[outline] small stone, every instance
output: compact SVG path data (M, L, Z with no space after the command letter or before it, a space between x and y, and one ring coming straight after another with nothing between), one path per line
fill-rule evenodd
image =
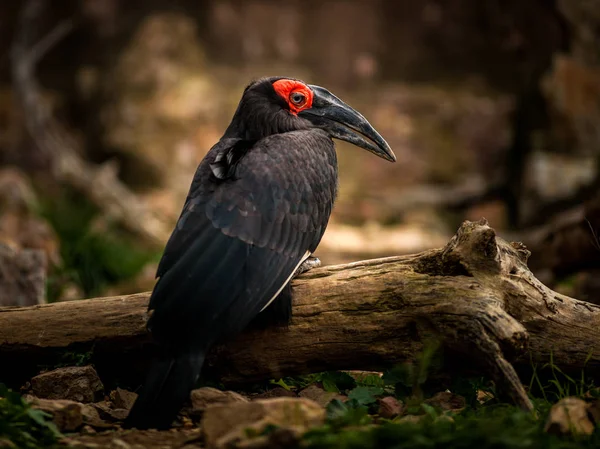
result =
M80 432L82 434L92 435L97 433L95 429L92 426L88 425L84 425Z
M83 425L90 426L97 428L106 428L111 426L101 420L99 414L91 405L63 399L45 399L37 398L31 395L24 395L22 399L31 404L33 408L41 410L53 416L52 420L61 431L74 431Z
M110 398L116 408L130 410L132 407L138 396L137 394L120 388L118 388L110 393Z
M287 429L294 435L299 436L311 428L323 424L325 419L325 410L317 403L305 398L282 398L258 400L250 402L239 402L210 406L205 409L202 425L208 447L224 448L248 440L250 435L259 435L269 426Z
M53 400L34 398L30 396L25 399L31 403L32 407L52 415L52 420L60 431L75 431L83 425L82 404L70 400L58 399Z
M450 411L456 413L462 412L466 406L466 402L465 398L459 395L454 394L450 392L439 392L431 398L424 401L427 404L440 409L444 411Z
M132 446L123 440L119 438L114 438L112 441L112 446L116 449L130 449L133 447Z
M567 435L576 434L591 435L594 431L594 425L590 418L589 408L589 404L581 399L573 397L567 397L554 404L551 409L544 430L549 433L557 435Z
M85 403L93 402L97 397L101 395L104 387L93 367L89 366L82 367L72 367L60 368L38 375L31 379L31 387L34 395L41 398L50 399L67 399Z
M596 426L600 428L600 399L596 399L598 400L593 401L588 404L588 412L594 422Z
M342 395L338 393L332 392L328 392L321 388L315 385L311 385L306 388L300 391L298 395L301 397L309 399L316 402L323 407L326 407L328 403L334 399L338 399L343 402L347 401L347 396Z
M102 419L105 419L111 421L124 421L129 414L129 410L120 408L113 408L111 403L107 401L98 402L90 405L96 409Z
M380 417L387 419L392 419L403 414L404 412L404 404L400 401L394 397L390 396L383 398L379 400L379 409L378 413Z
M191 409L192 414L196 413L200 413L210 405L231 403L236 402L248 402L248 399L238 393L231 391L223 391L210 387L203 387L194 390L190 393Z
M487 391L482 390L478 390L477 393L477 400L479 404L483 404L490 400L494 398L493 394Z

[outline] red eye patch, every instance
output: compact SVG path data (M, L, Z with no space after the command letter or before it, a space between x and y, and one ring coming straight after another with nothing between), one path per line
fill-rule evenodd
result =
M301 111L312 107L313 97L313 93L310 88L300 81L287 79L281 79L274 82L273 86L278 95L280 95L287 103L291 113L296 114Z

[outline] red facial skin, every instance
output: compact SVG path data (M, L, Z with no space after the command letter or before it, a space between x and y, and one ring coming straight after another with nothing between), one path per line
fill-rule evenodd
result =
M273 86L275 90L288 104L291 113L296 115L301 111L312 107L313 97L313 93L310 88L300 81L287 79L281 79L274 82ZM304 95L304 102L300 103L296 103L292 102L292 94L299 93Z

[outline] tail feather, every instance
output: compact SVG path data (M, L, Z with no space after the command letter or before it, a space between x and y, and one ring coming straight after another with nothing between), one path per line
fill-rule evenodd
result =
M154 364L149 372L145 383L124 424L125 428L150 429L148 428L164 429L169 428L187 399L199 376L205 357L204 351L197 351L184 353L174 356L165 355L160 357Z

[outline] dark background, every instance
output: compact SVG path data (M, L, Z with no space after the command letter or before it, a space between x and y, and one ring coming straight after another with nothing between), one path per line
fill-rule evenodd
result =
M110 0L52 1L30 0L0 2L0 248L5 266L20 257L15 276L30 276L18 288L35 291L16 303L63 300L151 289L157 259L176 219L197 163L223 133L245 85L255 77L278 75L295 77L326 87L362 112L386 138L399 158L395 165L339 143L341 191L332 222L317 253L325 264L413 252L445 244L463 220L486 218L503 237L524 241L533 252L530 265L543 282L569 294L595 302L600 298L600 245L594 233L600 230L599 174L600 170L600 9L599 1L487 0L243 0ZM15 294L0 284L0 303L15 303Z

